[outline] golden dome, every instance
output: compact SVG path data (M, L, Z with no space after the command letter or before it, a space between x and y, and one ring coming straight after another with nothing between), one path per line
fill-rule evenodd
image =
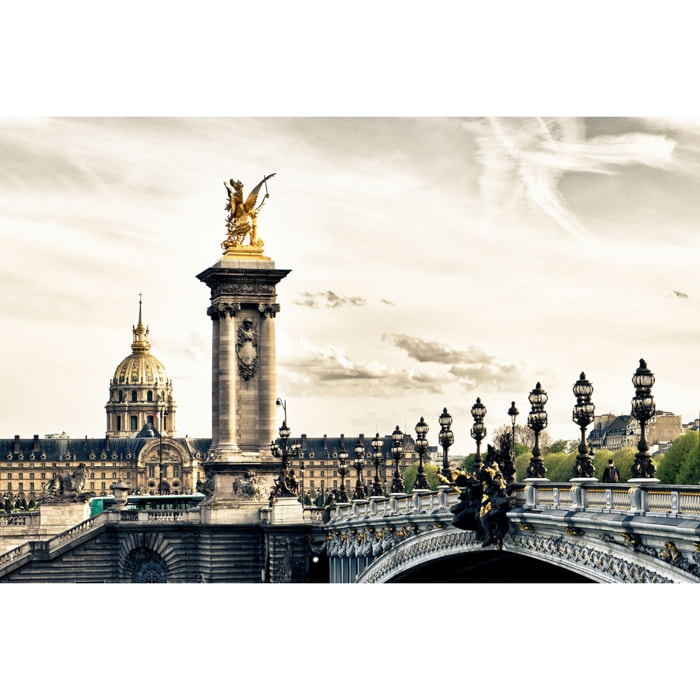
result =
M138 352L130 355L120 362L115 371L113 378L114 384L135 384L164 385L168 383L168 377L165 368L161 362L151 354L142 352Z

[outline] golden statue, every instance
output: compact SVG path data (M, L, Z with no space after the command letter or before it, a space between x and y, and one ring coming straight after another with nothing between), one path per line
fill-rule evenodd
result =
M229 213L227 220L227 230L228 234L226 240L222 243L222 247L226 253L234 253L236 248L243 248L247 251L258 253L262 252L264 243L257 235L257 214L269 196L266 181L276 174L272 173L262 179L244 200L243 195L243 186L241 182L231 179L229 183L223 182L230 198L225 208ZM266 192L260 205L256 206L259 192L264 184ZM250 236L247 247L244 243L246 236Z

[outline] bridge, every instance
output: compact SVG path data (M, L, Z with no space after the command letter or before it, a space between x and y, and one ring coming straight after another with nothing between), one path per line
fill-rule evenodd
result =
M665 583L700 582L700 487L667 485L641 481L606 485L593 481L561 483L536 480L514 486L515 506L507 513L509 529L501 544L484 547L476 532L454 528L450 509L457 501L458 493L446 485L436 490L378 497L336 505L325 528L330 581L334 583L429 582L614 582Z
M206 508L165 511L107 510L53 537L28 541L0 555L0 582L69 582L320 582L343 583L421 582L648 582L667 583L700 582L700 486L660 485L649 480L605 485L596 481L556 483L544 479L515 484L512 492L516 503L507 514L508 530L501 543L485 546L476 532L453 527L451 509L458 501L458 492L450 486L339 503L325 511L325 524L321 519L322 509L306 509L298 523L275 518L273 508L260 508L258 524L217 524ZM18 516L7 516L4 528L30 527L13 521Z

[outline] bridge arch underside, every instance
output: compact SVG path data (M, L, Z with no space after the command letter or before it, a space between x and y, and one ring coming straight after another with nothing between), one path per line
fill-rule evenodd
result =
M476 550L460 554L430 560L398 573L385 582L390 583L517 583L521 584L538 583L594 583L593 579L548 562L508 551L489 550Z
M634 582L651 583L696 582L697 579L660 560L645 556L619 545L580 538L533 533L511 533L506 536L501 551L493 548L484 549L473 532L447 528L409 538L373 561L357 578L357 583L456 583L461 582L484 583L587 583Z

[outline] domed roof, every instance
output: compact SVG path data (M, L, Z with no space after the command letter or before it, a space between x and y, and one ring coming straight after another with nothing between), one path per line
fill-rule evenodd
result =
M138 325L132 328L133 332L132 353L120 362L113 375L113 383L125 385L142 384L169 384L169 378L164 366L157 358L150 354L150 343L148 339L149 329L142 324L141 301L139 301L139 316Z
M113 378L114 384L167 384L169 379L164 366L157 358L148 353L141 352L132 354L120 362L115 371Z

